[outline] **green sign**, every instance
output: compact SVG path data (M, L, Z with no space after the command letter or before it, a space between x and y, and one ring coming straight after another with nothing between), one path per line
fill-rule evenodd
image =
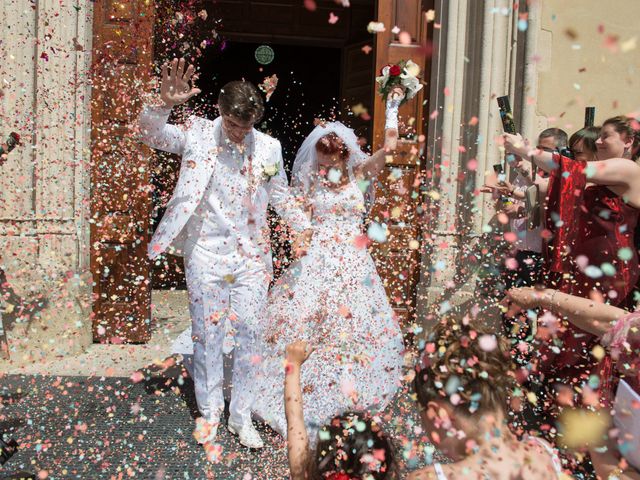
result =
M274 50L270 47L266 45L261 45L256 49L255 53L255 57L258 63L263 65L267 65L271 63L274 59L275 55Z

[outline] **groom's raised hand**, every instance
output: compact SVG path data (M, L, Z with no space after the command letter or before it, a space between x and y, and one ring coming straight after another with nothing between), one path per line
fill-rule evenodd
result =
M184 103L202 91L194 86L191 81L194 79L195 66L191 65L185 70L186 63L184 58L179 59L174 58L170 65L166 63L162 65L161 72L162 78L161 82L160 95L162 100L167 107L172 107Z

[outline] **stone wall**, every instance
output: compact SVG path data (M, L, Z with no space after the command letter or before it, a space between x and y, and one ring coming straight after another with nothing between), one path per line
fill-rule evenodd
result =
M640 113L640 51L638 22L640 18L640 2L633 0L618 0L611 2L596 0L581 0L577 3L564 0L544 0L541 4L539 35L536 48L537 54L531 61L538 71L538 93L534 98L539 124L563 128L570 132L582 128L585 106L596 106L596 124L615 114Z
M513 11L509 0L439 0L436 5L437 23L441 25L435 36L433 64L430 81L431 94L427 148L427 171L435 172L428 186L431 209L430 221L424 232L429 237L423 257L418 295L418 314L426 328L431 324L430 314L446 311L462 304L473 304L477 296L476 285L479 262L470 261L473 254L481 255L481 247L494 235L500 235L501 229L494 224L493 199L477 191L485 182L485 176L502 157L498 141L502 128L495 97L510 94L514 109L521 109L517 93L523 74L518 68L525 45L523 32L517 29L518 13ZM488 323L496 323L495 312L485 314Z
M4 304L4 317L8 327L12 363L33 362L41 358L77 353L91 342L90 324L89 241L88 219L90 118L89 113L90 88L87 76L90 66L92 3L83 1L70 2L9 0L0 3L0 17L4 26L0 31L0 90L0 135L5 137L13 130L22 136L22 145L10 154L0 173L0 262L10 285Z

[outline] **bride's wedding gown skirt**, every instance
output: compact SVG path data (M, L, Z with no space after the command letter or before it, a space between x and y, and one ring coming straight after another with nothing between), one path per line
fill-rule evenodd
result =
M335 415L350 410L376 410L385 408L399 387L402 371L404 346L401 332L372 259L362 241L363 196L356 184L352 183L338 191L320 189L314 197L314 235L307 254L291 266L273 288L268 306L268 323L264 329L265 345L261 372L255 383L255 403L252 410L275 430L286 437L286 422L283 403L284 357L286 344L296 340L307 340L315 350L302 367L302 384L305 421L313 444L317 430Z

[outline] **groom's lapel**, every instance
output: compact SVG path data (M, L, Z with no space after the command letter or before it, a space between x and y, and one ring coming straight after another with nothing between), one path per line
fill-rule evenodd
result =
M209 181L217 163L219 130L221 127L221 121L220 117L213 121L197 117L192 117L192 122L189 132L189 141L183 161L187 163L181 174L180 181L183 185L185 192L189 192L193 196L196 203L200 201L208 185ZM186 175L182 179L182 173Z
M252 132L252 147L250 150L250 155L252 155L252 179L253 185L251 202L255 205L256 196L259 189L263 186L264 180L264 170L267 158L269 154L269 150L265 135L261 134L254 129Z

